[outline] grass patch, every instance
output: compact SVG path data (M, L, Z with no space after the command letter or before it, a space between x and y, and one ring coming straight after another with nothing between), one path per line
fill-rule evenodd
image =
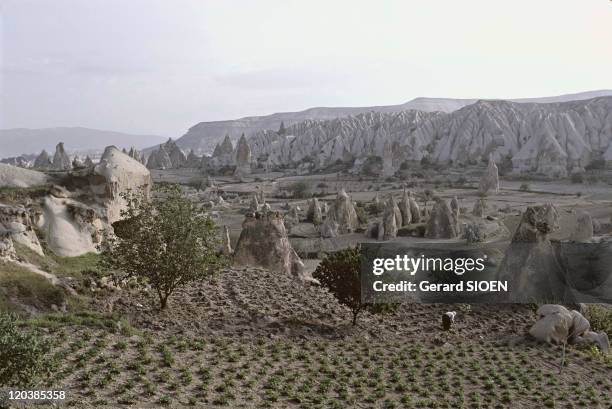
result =
M53 285L45 278L11 262L0 261L0 309L7 310L19 311L19 304L29 305L41 310L46 310L50 309L52 305L61 306L66 300L66 296L63 290Z
M72 277L78 279L83 278L83 273L87 271L96 271L98 267L99 254L94 253L87 253L83 255L75 257L63 257L56 255L46 247L44 257L29 248L19 243L14 243L17 255L26 262L38 266L43 270L54 274L59 277Z

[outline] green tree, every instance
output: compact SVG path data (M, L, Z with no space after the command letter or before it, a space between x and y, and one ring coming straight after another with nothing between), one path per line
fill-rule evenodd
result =
M367 307L361 302L360 261L360 248L358 247L344 249L333 253L327 254L323 259L313 274L313 277L319 281L338 301L341 304L349 308L352 314L352 324L355 325L359 314Z
M122 212L123 219L113 224L115 235L108 234L100 247L102 267L115 271L119 279L133 278L147 282L155 291L159 299L160 308L165 310L169 297L175 290L192 282L202 280L209 277L226 264L226 260L219 252L219 236L214 222L200 209L181 193L180 187L169 186L161 189L151 200L146 200L141 194L130 192L124 196L128 205L126 210Z
M49 345L37 335L20 330L16 324L17 318L13 315L4 313L0 313L0 386L27 387L32 385L38 379L47 373L49 367L49 363L46 356L49 351Z

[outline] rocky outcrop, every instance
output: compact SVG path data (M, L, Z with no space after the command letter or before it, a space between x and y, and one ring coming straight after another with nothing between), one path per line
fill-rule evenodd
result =
M490 154L487 168L484 175L481 178L479 184L479 193L483 195L497 194L499 191L499 178L497 165L496 165L492 155Z
M327 213L327 219L335 221L338 225L338 231L340 234L353 233L359 224L356 211L350 198L344 189L343 189L338 192L336 199Z
M43 150L34 161L33 167L37 169L43 169L41 170L50 169L52 166L52 162L46 150Z
M10 165L0 163L0 187L17 187L24 188L44 185L49 182L49 178L44 173L28 169L26 169Z
M113 146L109 146L105 150L98 164L88 173L87 177L90 182L90 190L94 193L94 197L97 202L103 206L105 219L110 224L120 219L121 210L125 208L126 203L121 194L130 190L136 192L148 197L152 186L151 176L149 170L139 162L123 153Z
M88 168L93 167L94 165L93 160L89 157L91 156L86 156L85 161L84 159L83 165Z
M426 238L437 239L449 239L458 237L457 222L453 212L447 202L441 198L436 198L430 215L426 225L425 236Z
M406 226L412 223L412 215L410 201L410 197L407 191L404 189L401 201L400 202L399 207L401 214L402 222L402 226Z
M57 144L54 156L52 162L52 166L51 166L53 170L68 170L72 169L71 161L65 150L63 142Z
M240 176L249 175L251 172L251 151L249 145L246 140L244 133L239 140L236 147L235 160L236 167L235 171L235 175Z
M20 205L10 205L0 204L0 236L5 237L5 244L7 253L13 247L13 243L18 243L23 245L43 256L43 250L34 229L40 216L38 211L33 210Z
M242 225L242 230L234 254L234 264L238 266L261 267L284 274L290 274L304 280L310 278L304 271L304 265L289 241L281 214L274 212L262 213L258 212L254 214L248 213Z
M549 237L551 233L559 228L558 222L559 218L557 210L551 203L539 206L531 206L526 209L517 227L498 271L498 279L507 281L509 286L512 290L511 299L516 302L538 302L535 300L545 300L558 299L566 294L566 286L561 267L558 263Z

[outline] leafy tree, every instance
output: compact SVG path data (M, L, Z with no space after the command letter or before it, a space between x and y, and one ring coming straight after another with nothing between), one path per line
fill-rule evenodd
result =
M352 314L352 324L355 325L359 314L367 307L361 302L360 261L360 249L357 245L357 247L345 249L326 255L313 274L313 277L319 281L337 299L339 303L349 308Z
M47 373L49 366L49 361L45 358L49 350L49 345L37 336L37 335L19 330L16 324L16 317L12 315L4 313L0 313L0 386L29 387L38 379Z
M123 219L113 224L115 235L107 235L101 246L101 262L104 267L118 272L117 276L122 279L133 278L146 281L157 293L161 309L165 309L170 295L179 287L207 278L226 264L226 260L219 252L219 238L215 224L203 211L182 194L179 187L170 185L162 188L153 199L147 200L140 194L130 192L124 196L128 205L126 210L122 212Z

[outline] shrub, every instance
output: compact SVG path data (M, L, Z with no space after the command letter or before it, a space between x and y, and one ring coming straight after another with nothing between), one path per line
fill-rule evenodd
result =
M573 173L570 178L571 182L576 184L580 184L584 182L585 179L583 174L581 173Z
M484 241L484 236L481 230L479 225L475 223L469 223L466 227L464 234L464 238L468 244L482 242Z
M361 224L367 224L368 222L368 217L365 210L362 206L359 206L355 207L356 212L358 221Z
M531 186L527 183L522 183L519 188L520 192L521 191L527 192L531 190Z
M45 357L49 350L49 345L34 334L19 330L16 324L16 317L10 314L0 313L0 386L7 386L26 387L32 385L34 382L47 373L49 365Z
M296 182L291 185L288 189L292 197L296 199L306 198L309 197L309 189L310 191L308 184L305 182Z

